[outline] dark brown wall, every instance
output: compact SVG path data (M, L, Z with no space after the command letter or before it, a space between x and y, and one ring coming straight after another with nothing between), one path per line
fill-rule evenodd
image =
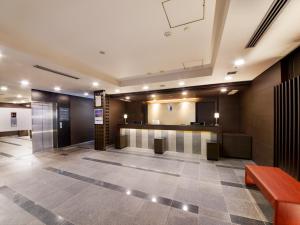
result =
M93 140L94 136L94 114L93 116L94 109L93 100L89 99L71 96L70 101L70 126L71 130L70 134L71 140L71 144L75 144Z
M134 101L130 102L126 102L125 105L125 113L128 114L128 120L127 118L128 123L139 123L142 121L143 123L147 123L147 116L148 118L147 111L147 104L146 104L141 101Z
M111 144L115 143L115 139L118 131L117 129L117 125L123 123L124 121L123 116L125 113L125 102L117 99L110 99L110 105L109 124L109 144Z
M224 134L225 133L239 133L241 129L241 123L240 125L241 115L240 94L237 94L233 95L220 95L219 98L219 109L220 117L219 122L223 129Z
M244 91L241 96L241 130L247 134L252 136L253 140L252 144L252 152L253 160L257 163L263 165L273 165L274 147L273 149L274 135L274 92L273 88L281 82L281 68L280 63L277 63L259 76L254 79L249 89Z
M6 103L0 102L0 108L29 108L31 107L26 107L26 105L30 105L30 103L24 104L20 104Z

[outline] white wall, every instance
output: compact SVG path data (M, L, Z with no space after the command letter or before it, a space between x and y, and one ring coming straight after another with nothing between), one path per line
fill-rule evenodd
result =
M0 108L0 132L8 131L27 130L31 130L32 123L31 116L31 109L23 108ZM11 112L16 112L17 114L17 127L11 127Z
M195 112L195 102L181 102L179 103L157 103L149 104L148 107L148 123L154 123L151 121L155 120L159 120L160 124L169 125L179 125L183 124L190 125L190 122L195 122L196 113ZM168 105L171 105L173 109L172 111L168 111Z

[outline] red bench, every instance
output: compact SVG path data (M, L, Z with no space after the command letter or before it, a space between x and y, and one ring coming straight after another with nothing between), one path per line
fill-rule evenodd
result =
M275 211L274 220L274 225L300 225L300 183L282 170L278 168L274 167L259 166L253 165L247 165L245 169L245 185L256 185L270 202Z

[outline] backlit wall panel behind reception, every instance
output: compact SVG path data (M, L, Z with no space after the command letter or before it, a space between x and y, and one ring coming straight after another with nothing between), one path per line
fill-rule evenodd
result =
M178 102L174 103L154 103L148 104L148 123L153 123L158 120L160 124L167 125L181 125L183 124L190 125L191 122L195 122L196 118L196 111L195 102Z

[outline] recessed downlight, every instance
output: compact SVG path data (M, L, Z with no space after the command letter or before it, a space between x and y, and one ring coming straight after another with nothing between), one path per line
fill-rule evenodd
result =
M18 94L17 97L18 98L22 98L22 95Z
M224 79L227 81L232 80L234 78L230 75L226 75Z
M186 96L187 95L187 91L183 91L182 94L184 96Z
M126 96L125 98L126 100L130 100L130 96Z
M181 81L177 84L180 86L184 86L185 84L185 82L183 81Z
M87 92L82 93L85 95L83 96L88 96L90 94Z
M3 53L0 51L0 59L4 57Z
M227 88L222 88L219 90L223 93L227 92Z
M95 87L99 86L99 83L98 82L94 82L91 84Z
M61 89L59 86L55 86L54 89L54 90L58 92L62 90Z
M143 90L148 90L149 88L149 86L145 85L144 87L143 85Z
M117 89L116 88L115 93L120 93L120 91L121 90Z
M21 103L25 103L25 100L21 100Z
M240 59L236 59L234 62L234 65L237 67L241 66L245 64L245 60L241 58Z
M154 98L157 96L154 94L152 94L151 97Z
M7 91L9 89L5 86L1 86L0 89L2 91Z
M27 80L21 80L20 82L22 87L23 85L24 87L29 85L29 81Z

